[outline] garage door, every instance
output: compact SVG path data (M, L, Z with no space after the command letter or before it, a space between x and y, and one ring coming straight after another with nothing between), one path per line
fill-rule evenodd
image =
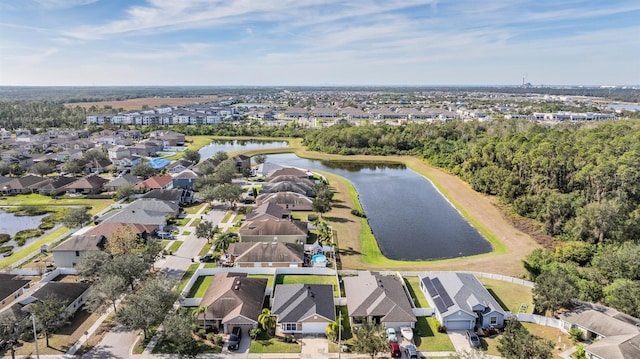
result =
M467 320L448 320L444 322L447 329L448 330L465 330L472 329L473 325L471 321Z
M325 334L328 323L324 322L317 322L313 323L303 323L302 326L302 330L304 334Z

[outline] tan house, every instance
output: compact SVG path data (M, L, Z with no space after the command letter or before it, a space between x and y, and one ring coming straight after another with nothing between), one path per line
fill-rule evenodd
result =
M223 333L229 333L234 326L240 326L246 334L251 329L258 326L257 320L263 308L267 279L261 278L248 278L246 273L220 273L215 275L200 304L207 308L205 312L197 315L198 324L209 325L219 329Z
M304 245L293 243L271 242L239 242L230 244L227 253L230 257L230 264L236 267L303 267L304 263Z
M239 234L241 242L270 242L272 241L294 243L306 243L308 234L307 223L298 220L266 218L252 221L247 221L239 228Z

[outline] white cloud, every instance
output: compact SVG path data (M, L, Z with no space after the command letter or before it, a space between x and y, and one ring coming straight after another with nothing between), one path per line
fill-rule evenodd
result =
M93 3L97 2L99 0L33 0L38 4L46 9L57 9L70 8L80 6L84 6Z

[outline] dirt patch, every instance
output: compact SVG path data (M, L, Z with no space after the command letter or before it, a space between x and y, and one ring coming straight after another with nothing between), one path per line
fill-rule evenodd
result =
M121 108L127 111L132 110L139 110L145 105L151 108L165 105L172 106L181 106L195 103L210 102L218 101L220 97L213 95L209 96L176 98L166 97L157 97L132 99L117 101L82 102L80 103L67 103L66 106L72 107L79 106L85 108L89 108L93 106L99 107L110 106L115 109L119 109Z

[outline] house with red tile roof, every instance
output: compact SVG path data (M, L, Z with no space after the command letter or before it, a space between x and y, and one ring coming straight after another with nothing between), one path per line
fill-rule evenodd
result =
M172 179L171 175L165 175L163 176L153 176L146 180L136 184L135 188L144 190L163 189L168 189L172 188Z

